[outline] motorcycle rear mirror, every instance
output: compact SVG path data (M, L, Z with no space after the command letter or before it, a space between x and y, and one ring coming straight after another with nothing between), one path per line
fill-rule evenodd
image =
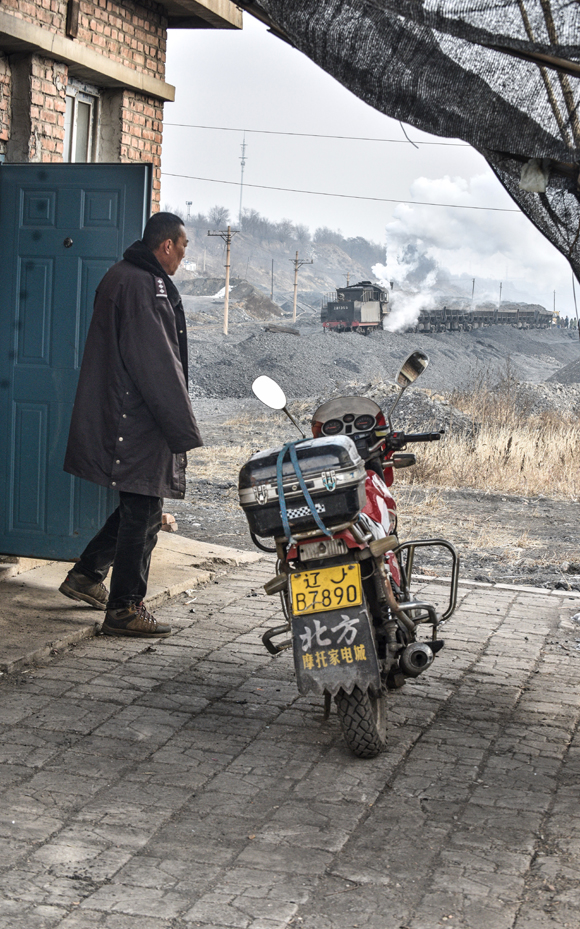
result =
M420 350L416 350L409 355L403 363L397 375L396 382L404 390L413 383L425 370L429 363L429 359L427 355Z
M274 380L267 376L263 375L255 379L252 385L252 390L256 397L263 403L272 409L283 410L286 406L287 401L283 390Z
M291 421L305 439L305 433L287 408L287 402L285 394L280 385L268 376L262 375L255 379L252 385L252 390L255 396L263 403L272 409L278 410L282 410Z
M392 431L392 416L404 392L423 372L429 364L429 359L427 355L420 350L415 350L404 361L396 377L396 382L400 388L399 393L387 414L389 425Z

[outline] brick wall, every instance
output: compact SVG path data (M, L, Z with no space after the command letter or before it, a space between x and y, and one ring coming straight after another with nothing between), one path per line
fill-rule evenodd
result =
M29 161L62 162L64 133L64 122L66 105L65 98L68 75L68 65L38 56L32 56L30 79L31 93L30 100L31 128Z
M109 58L117 61L158 78L164 79L166 56L166 35L167 21L162 7L157 3L144 0L140 3L114 3L109 0L96 0L92 2L83 0L80 5L79 28L78 40L96 46Z
M6 161L10 163L62 161L63 150L65 99L68 70L66 64L35 55L16 55L7 60L7 68L10 85L10 95L8 99L8 110L7 137L5 145Z
M136 162L145 161L153 164L153 189L152 194L154 209L158 209L160 195L163 105L161 101L128 91L124 93L122 113L121 160L125 162Z
M51 31L63 31L67 8L67 0L2 0L2 7L4 11L12 13L22 19L40 25Z
M80 0L79 31L74 41L92 46L112 60L120 62L135 69L163 79L165 74L167 21L164 8L153 0L142 0L138 2L114 2L110 0ZM37 24L50 31L65 34L67 7L66 0L2 0L2 9L29 22Z
M65 101L68 70L66 65L36 55L4 57L0 52L0 154L6 151L6 161L61 161L63 153ZM162 80L165 76L166 48L166 20L163 7L152 0L137 2L113 2L109 0L81 0L78 37L73 41L93 46L108 58ZM161 101L129 90L119 92L119 105L114 118L119 124L119 132L108 133L118 141L114 150L109 142L104 160L118 160L122 162L148 161L153 164L153 208L159 208L163 105ZM67 0L2 0L2 9L53 32L65 33ZM110 108L103 108L103 114L110 115Z
M6 150L6 146L9 136L10 108L10 97L11 89L10 68L6 56L0 52L0 155L4 155Z

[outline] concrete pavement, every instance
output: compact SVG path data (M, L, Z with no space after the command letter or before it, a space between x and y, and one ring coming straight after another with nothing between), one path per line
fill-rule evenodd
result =
M95 635L104 617L102 613L63 596L57 590L73 563L33 561L24 558L24 571L19 573L19 565L3 564L0 579L0 673L35 664L76 642ZM187 589L192 589L212 579L214 575L241 564L253 563L261 558L260 554L195 541L176 534L161 532L152 557L148 589L147 604L152 609Z
M190 929L197 926L225 929L436 929L543 929L579 926L580 821L578 803L580 768L580 626L570 618L580 610L579 596L468 584L460 588L460 610L445 629L446 645L427 674L389 697L390 741L388 752L367 762L355 758L344 748L335 714L325 723L320 699L298 697L289 653L271 659L259 642L263 630L280 621L278 599L267 597L260 586L273 574L273 561L266 559L231 569L193 592L168 601L155 612L179 631L168 640L148 641L100 637L79 643L41 668L4 675L0 680L0 929ZM423 599L443 597L441 583L427 580L418 589Z

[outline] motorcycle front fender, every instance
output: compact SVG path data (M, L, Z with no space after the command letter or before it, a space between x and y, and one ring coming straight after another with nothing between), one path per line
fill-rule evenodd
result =
M309 692L317 694L329 693L334 696L341 689L348 693L356 686L365 691L369 689L378 694L381 686L379 665L370 617L366 605L291 617L293 652L299 692L304 695Z

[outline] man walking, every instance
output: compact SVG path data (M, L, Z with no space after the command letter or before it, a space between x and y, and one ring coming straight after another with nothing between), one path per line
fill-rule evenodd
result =
M97 288L93 315L85 346L64 465L68 473L119 491L120 504L82 553L79 560L59 589L67 596L107 611L102 631L110 635L143 636L168 636L172 628L157 621L144 605L151 555L161 526L163 497L184 498L185 491L186 452L203 444L190 403L187 386L188 362L185 316L179 294L171 279L186 252L187 238L182 220L172 213L155 213L146 224L142 240L128 247L122 259L109 270ZM110 594L102 583L113 566Z

